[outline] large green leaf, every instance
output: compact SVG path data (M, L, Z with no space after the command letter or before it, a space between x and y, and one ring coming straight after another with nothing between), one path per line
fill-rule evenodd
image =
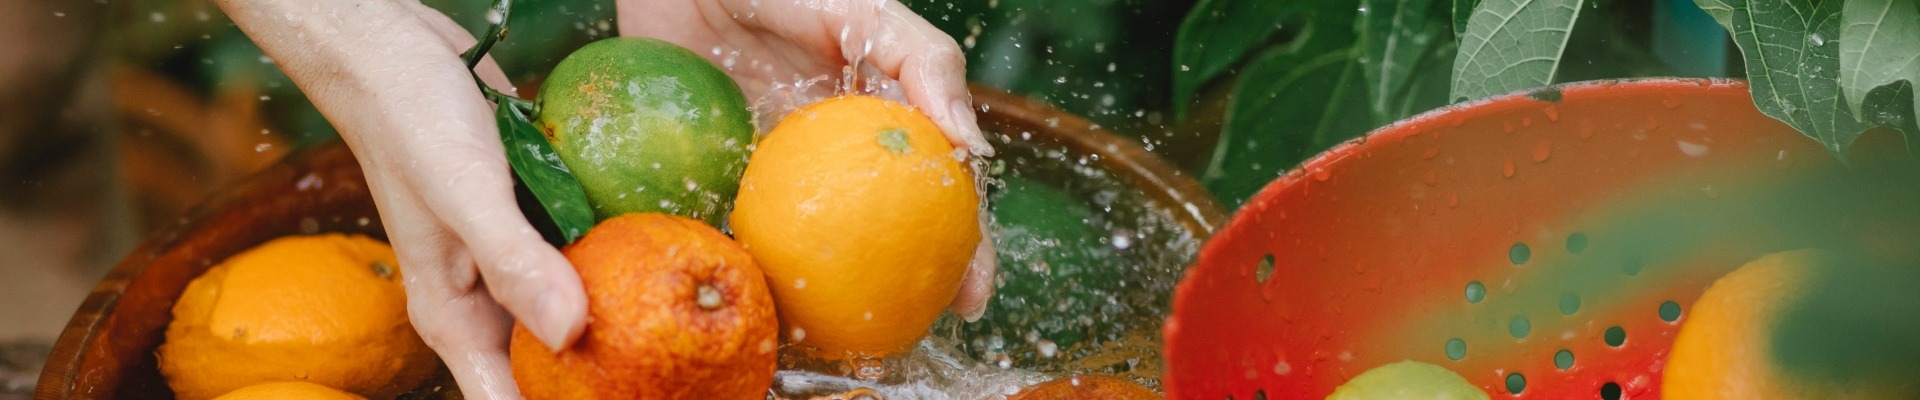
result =
M561 237L559 245L573 242L592 228L595 220L583 188L561 160L546 138L513 101L500 101L496 111L496 120L510 166L527 189L533 194ZM538 226L548 221L529 221ZM538 212L528 212L530 217L537 216Z
M1451 99L1456 101L1491 96L1550 84L1583 1L1579 0L1487 0L1482 3L1470 18L1466 32L1461 36L1459 53L1455 60Z
M1865 119L1863 103L1867 101L1869 93L1879 87L1897 84L1903 80L1911 84L1920 84L1920 10L1916 10L1916 0L1849 0L1845 5L1842 14L1843 23L1840 46L1840 80L1847 106L1855 111L1855 119ZM1909 98L1908 102L1914 103L1914 113L1920 116L1920 100Z
M1861 106L1862 113L1854 113L1848 102L1842 101L1840 47L1842 3L1838 1L1824 1L1816 5L1806 0L1778 0L1756 1L1733 0L1728 2L1731 7L1732 33L1743 54L1755 104L1766 115L1785 122L1818 141L1837 157L1844 158L1845 150L1863 131L1878 126L1891 126L1913 132L1908 103L1912 102L1910 84L1869 92Z
M1316 53L1272 52L1250 64L1242 74L1226 112L1225 121L1213 159L1203 177L1208 189L1231 207L1236 207L1282 173L1305 159L1342 141L1361 135L1374 126L1369 121L1364 76L1356 59L1356 48L1338 48Z
M1378 125L1383 125L1404 116L1404 94L1414 86L1414 80L1423 60L1433 55L1433 50L1451 39L1447 20L1435 11L1444 11L1444 1L1438 4L1432 0L1362 0L1357 30L1361 47L1364 51L1362 65L1367 81L1367 92L1370 102L1371 120Z
M1183 117L1189 102L1201 86L1229 70L1248 54L1253 53L1280 29L1289 6L1280 2L1265 0L1201 0L1186 16L1176 34L1173 75L1174 101L1176 115Z

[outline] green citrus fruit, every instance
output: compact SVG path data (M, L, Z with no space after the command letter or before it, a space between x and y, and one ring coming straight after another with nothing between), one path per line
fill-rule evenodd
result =
M1469 383L1457 373L1437 365L1407 360L1371 369L1351 379L1328 396L1327 400L1412 399L1435 399L1482 400L1490 398L1485 392Z
M560 62L542 86L536 100L540 110L536 121L564 162L581 183L599 220L629 213L658 212L692 217L719 226L736 194L754 132L744 95L734 81L710 62L691 51L668 42L643 38L624 37L600 40L582 47Z

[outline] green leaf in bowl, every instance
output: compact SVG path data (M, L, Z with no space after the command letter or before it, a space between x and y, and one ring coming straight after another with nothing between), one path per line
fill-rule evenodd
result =
M573 242L593 226L595 219L582 186L562 162L545 136L533 124L522 110L512 101L500 101L496 111L496 120L511 168L536 199L561 237L561 245ZM537 226L549 221L529 221Z
M1481 4L1470 18L1465 32L1460 38L1459 53L1453 65L1454 75L1451 98L1455 101L1485 97L1544 86L1551 83L1573 25L1577 19L1582 0L1488 0Z

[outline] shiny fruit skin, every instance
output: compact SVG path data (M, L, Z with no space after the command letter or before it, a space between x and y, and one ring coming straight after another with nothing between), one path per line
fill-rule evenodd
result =
M528 399L762 399L768 391L776 367L778 323L763 275L752 258L733 241L698 220L660 214L629 214L604 221L563 251L579 273L589 298L587 329L572 346L553 353L521 325L515 325L509 347L511 369L522 393Z
M843 96L814 103L789 114L762 140L749 163L731 221L734 234L767 272L787 339L821 358L877 357L906 350L921 338L954 297L981 235L978 223L979 194L959 156L932 121L909 106L867 96Z
M648 38L622 37L599 40L579 49L560 62L542 86L536 99L539 109L535 124L546 134L565 165L578 178L598 219L603 220L627 213L656 212L692 217L718 227L736 194L754 132L744 94L727 74L699 55L671 43Z
M358 235L325 234L278 238L232 256L191 281L172 310L174 318L157 353L161 372L179 399L206 399L249 385L277 381L308 381L377 399L388 399L417 386L437 368L439 360L413 329L409 321L401 271L391 248L376 240Z

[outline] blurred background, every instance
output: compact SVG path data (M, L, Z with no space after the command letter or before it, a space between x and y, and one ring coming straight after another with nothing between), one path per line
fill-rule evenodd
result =
M148 231L175 222L199 200L296 149L334 139L336 132L263 53L207 0L0 0L0 157L0 333L0 399L26 398L51 343L94 283ZM1187 118L1175 120L1170 85L1175 34L1196 0L900 0L956 39L969 56L969 79L1051 103L1128 137L1197 177L1214 153L1227 78L1202 87ZM1707 21L1702 32L1690 0L1596 0L1582 15L1558 77L1562 81L1653 75L1722 76L1740 69L1723 33ZM519 1L511 19L512 33L492 54L523 91L537 87L547 71L574 48L614 34L612 0ZM486 0L424 0L476 33L485 29ZM1283 29L1268 40L1283 43L1299 32ZM1274 171L1249 171L1269 178Z

